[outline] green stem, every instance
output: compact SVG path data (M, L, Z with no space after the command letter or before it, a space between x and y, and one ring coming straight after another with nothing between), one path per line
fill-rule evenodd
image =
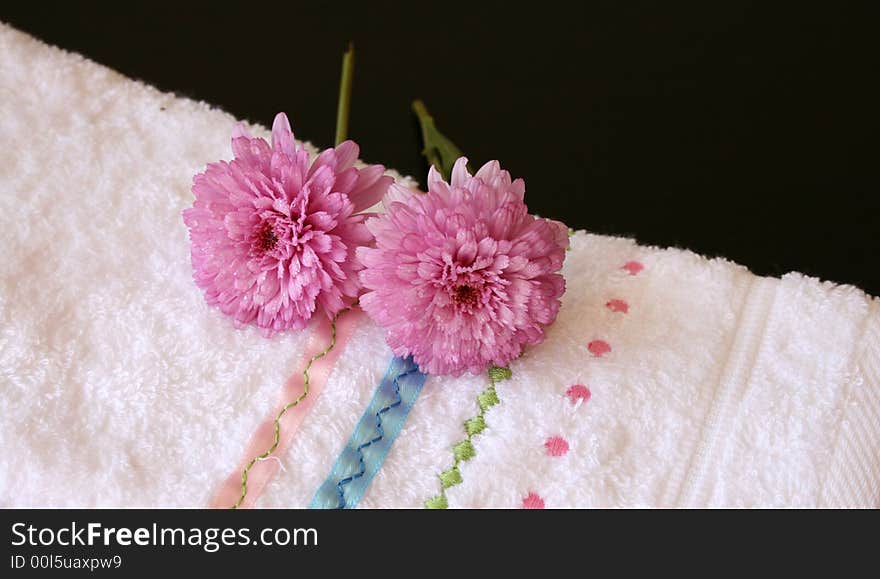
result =
M351 99L354 62L354 45L350 42L347 50L344 54L341 75L337 114L335 144L338 145L347 139Z
M429 165L437 168L446 178L447 176L443 166L437 149L430 141L432 130L436 130L434 125L434 121L424 104L420 99L415 99L412 104L412 108L419 120L424 146L422 153L425 157Z
M418 119L420 124L424 146L422 153L430 165L434 166L442 175L445 179L449 180L454 162L463 155L455 144L437 130L433 119L422 101L417 99L412 104L412 108Z

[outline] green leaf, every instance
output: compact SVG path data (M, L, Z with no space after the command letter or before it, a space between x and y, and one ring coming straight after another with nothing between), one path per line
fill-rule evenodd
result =
M424 146L422 153L430 165L434 166L448 182L455 161L463 155L459 148L445 136L437 130L433 117L428 112L422 100L415 100L411 105L418 118L421 128Z

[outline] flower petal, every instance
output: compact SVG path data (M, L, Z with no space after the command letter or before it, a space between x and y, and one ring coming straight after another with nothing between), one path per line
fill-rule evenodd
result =
M353 166L357 159L359 154L359 148L357 144L351 140L347 140L335 147L335 152L337 163L337 171L341 172Z
M234 126L232 133L232 139L243 137L250 139L252 137L245 124L240 122Z
M394 181L392 177L383 175L384 171L384 167L380 165L372 165L358 171L358 180L353 190L349 193L349 197L354 205L354 211L359 212L371 207L380 201L388 190L388 188Z
M274 150L281 151L292 157L295 153L295 144L292 131L286 114L282 112L277 114L274 120L272 130L272 146Z
M382 200L383 207L387 211L394 202L406 203L408 199L414 195L424 194L424 193L415 188L408 187L394 181L389 187Z
M235 159L241 161L246 165L254 168L259 171L267 171L271 160L272 151L269 145L264 139L258 138L253 138L241 136L232 139L231 145Z
M449 187L438 170L432 165L429 170L427 179L429 191L443 197L447 196L449 192Z
M467 169L468 158L464 157L460 157L455 162L451 174L450 184L453 188L464 187L466 183L471 177L471 176Z

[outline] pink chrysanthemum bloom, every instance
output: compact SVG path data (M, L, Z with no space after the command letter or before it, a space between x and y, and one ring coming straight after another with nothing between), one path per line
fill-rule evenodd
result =
M562 223L529 215L523 199L525 188L523 179L512 180L496 161L485 164L473 177L467 172L465 157L455 163L450 183L446 183L432 166L428 176L428 194L407 194L392 186L386 214L368 219L367 226L376 238L376 248L360 247L356 253L366 268L359 275L367 291L359 301L370 317L387 331L387 340L396 356L412 355L423 372L440 375L484 372L489 365L505 366L519 355L525 346L542 342L545 327L555 320L566 285L560 271L569 242L567 229Z
M310 166L308 152L296 144L286 115L279 113L273 122L271 147L264 139L250 137L242 126L237 126L232 139L233 161L210 163L203 173L195 175L192 190L196 198L193 207L184 211L183 218L190 231L192 263L195 283L204 290L207 302L234 318L238 325L256 324L267 337L284 330L304 328L318 308L330 319L346 306L346 298L356 298L361 288L356 274L360 268L353 256L356 247L373 241L364 223L365 216L357 213L380 201L393 179L383 176L384 166L372 165L359 170L353 166L360 150L351 140L322 152Z

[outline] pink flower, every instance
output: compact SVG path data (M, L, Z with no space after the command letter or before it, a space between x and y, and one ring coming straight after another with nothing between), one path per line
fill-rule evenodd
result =
M568 245L567 228L561 223L529 215L523 200L525 186L521 178L513 181L496 160L485 165L473 177L467 172L465 157L456 162L448 185L432 167L428 177L428 193L404 195L400 187L390 193L397 199L386 203L387 213L367 220L367 226L376 238L376 248L359 248L357 254L365 267L359 275L367 291L360 299L361 306L373 320L387 330L387 340L396 356L412 355L422 371L433 374L481 373L490 365L505 366L519 355L525 346L539 344L544 338L544 327L554 322L566 284L560 272Z
M286 115L279 113L274 120L271 147L264 139L250 137L240 125L231 138L235 160L212 163L193 179L194 206L182 214L189 231L195 283L204 290L207 302L234 318L237 324L255 324L268 336L283 330L304 328L318 308L330 318L346 306L346 300L356 298L360 290L354 253L356 247L373 241L360 212L380 200L393 179L383 176L384 167L375 164L359 170L353 167L360 149L350 140L321 153L310 167L308 152L296 144Z

